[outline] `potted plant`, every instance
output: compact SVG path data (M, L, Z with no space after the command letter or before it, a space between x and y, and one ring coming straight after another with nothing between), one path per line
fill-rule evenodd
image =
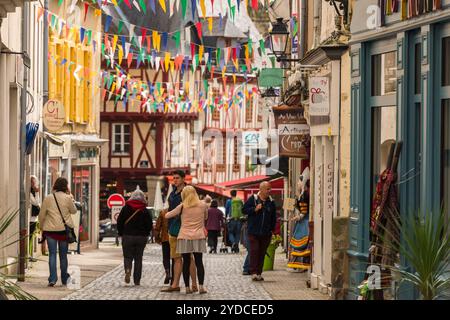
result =
M12 296L15 300L36 300L36 297L26 292L16 284L8 279L15 278L15 277L5 274L4 270L12 264L7 264L5 265L0 265L0 300L8 300L8 295ZM19 211L18 210L14 211L8 212L0 217L0 236L2 236L8 228L18 215ZM0 249L3 249L16 243L21 239L11 240L17 233L5 239L0 240Z
M264 265L263 270L266 271L273 270L275 255L275 251L282 241L282 239L280 235L276 234L277 235L272 235L271 241L266 252L266 255L264 261Z

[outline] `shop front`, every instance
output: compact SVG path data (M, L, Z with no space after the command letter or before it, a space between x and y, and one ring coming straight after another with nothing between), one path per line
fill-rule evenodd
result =
M393 143L402 142L403 146L400 156L397 182L399 197L400 216L404 217L421 212L428 214L439 214L442 206L448 208L450 201L450 104L450 1L441 1L439 6L412 12L410 8L383 17L382 32L367 29L365 7L360 4L355 6L352 24L352 32L351 57L351 71L352 77L351 96L352 130L351 175L350 248L348 252L350 267L350 289L346 297L353 299L358 296L358 286L363 280L368 261L369 237L369 225L372 201L380 174L387 166L389 149ZM394 298L417 298L412 290L390 290L390 296Z

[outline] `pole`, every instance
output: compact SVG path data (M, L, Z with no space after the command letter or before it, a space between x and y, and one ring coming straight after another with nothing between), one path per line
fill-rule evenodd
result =
M27 236L28 232L27 219L26 195L25 190L27 184L25 183L26 147L26 99L27 91L28 73L24 65L23 72L23 86L21 90L20 105L20 145L19 149L20 155L19 165L20 169L19 175L20 191L19 200L20 198L19 209L20 214L19 219L19 234L20 238L19 247L19 264L18 281L25 281L25 269L27 253ZM27 3L24 3L22 10L21 20L22 28L21 33L22 51L23 53L27 52L27 48L28 10Z
M47 16L48 4L48 0L44 0L44 17L43 22L44 26L43 27L44 31L43 36L43 94L43 106L48 100L48 54L48 21ZM43 181L41 191L41 193L44 197L47 193L47 188L50 189L51 187L47 185L47 178L48 156L48 143L47 139L43 139L43 149L42 156L43 160L42 167L42 172L41 170Z

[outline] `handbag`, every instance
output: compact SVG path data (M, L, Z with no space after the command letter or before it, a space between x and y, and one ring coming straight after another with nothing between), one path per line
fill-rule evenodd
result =
M66 237L67 241L69 244L72 243L77 242L76 234L75 233L74 229L67 225L61 211L55 194L53 193L58 210L62 218L65 228Z

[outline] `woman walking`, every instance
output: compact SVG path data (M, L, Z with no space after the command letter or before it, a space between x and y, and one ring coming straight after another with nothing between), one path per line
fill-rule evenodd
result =
M131 271L134 263L133 281L136 286L139 287L142 273L142 265L143 253L147 243L152 227L152 219L151 214L146 207L147 205L144 193L138 189L133 192L130 198L120 212L117 222L118 235L122 237L122 246L124 259L125 277L125 282L130 284Z
M199 294L207 293L203 285L205 274L204 267L202 259L203 253L206 253L205 221L208 217L208 207L205 202L200 200L194 187L190 186L185 186L181 194L182 203L174 209L166 214L166 218L172 218L179 215L181 216L181 227L177 239L177 253L182 254L183 262L183 277L186 289L186 294L194 293L189 286L190 269L191 259L191 254L193 254L195 262L199 284Z
M53 187L53 193L47 196L43 201L38 218L40 227L43 231L43 239L46 239L49 252L49 270L50 274L48 280L48 286L52 287L56 284L58 279L57 274L57 267L56 254L59 249L59 255L62 285L66 285L70 276L67 272L68 266L67 251L68 253L68 243L65 229L65 225L74 228L74 225L71 216L77 212L73 197L70 192L67 179L61 177L56 180Z
M218 202L212 199L211 206L208 211L208 218L206 224L206 228L208 232L208 245L210 249L209 253L217 253L218 237L223 226L224 222L224 215L222 211L218 209Z

